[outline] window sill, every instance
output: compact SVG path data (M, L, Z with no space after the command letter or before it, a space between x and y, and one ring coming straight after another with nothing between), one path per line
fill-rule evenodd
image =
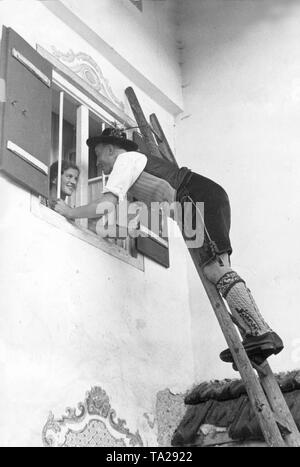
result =
M45 206L41 203L38 197L32 194L31 197L31 205L30 209L32 214L41 219L67 233L119 259L124 262L125 262L142 271L144 271L144 256L138 252L136 258L131 256L127 251L115 245L109 243L89 230L79 226L70 221L69 221L59 214Z

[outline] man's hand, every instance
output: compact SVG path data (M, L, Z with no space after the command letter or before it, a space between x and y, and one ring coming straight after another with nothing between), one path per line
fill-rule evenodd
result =
M71 219L73 218L72 213L72 208L69 207L65 202L61 200L57 200L55 205L54 208L55 211L69 219Z

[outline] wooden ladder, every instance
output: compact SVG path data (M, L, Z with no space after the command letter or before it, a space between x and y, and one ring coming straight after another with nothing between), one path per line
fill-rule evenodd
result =
M300 434L276 379L266 359L262 364L258 365L250 361L243 346L239 335L232 321L231 316L222 298L215 285L209 282L204 275L193 249L189 249L199 276L213 308L238 370L244 383L249 399L267 444L273 447L300 447ZM133 140L139 144L140 150L149 156L162 157L178 166L177 162L156 116L152 113L149 124L145 116L133 89L129 87L125 92L141 133L133 132Z

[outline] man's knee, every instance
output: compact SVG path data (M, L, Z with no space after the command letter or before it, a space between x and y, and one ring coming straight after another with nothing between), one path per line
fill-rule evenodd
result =
M204 265L203 271L206 278L211 282L215 284L227 273L232 271L231 267L230 267L228 255L227 254L225 255L221 255L221 259L223 263L223 266L219 263L217 259L213 261L205 266Z

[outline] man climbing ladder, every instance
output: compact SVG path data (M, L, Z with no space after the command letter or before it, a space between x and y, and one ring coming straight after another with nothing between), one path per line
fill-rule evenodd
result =
M216 286L228 305L234 320L243 335L243 344L249 358L260 363L272 354L278 354L283 348L283 344L280 338L268 325L263 318L244 280L232 268L229 260L232 250L229 236L230 224L230 207L228 197L223 188L211 180L193 172L185 167L179 168L170 162L157 157L148 157L137 151L138 145L127 138L125 133L115 128L106 128L101 135L91 138L87 142L88 146L93 149L96 159L97 166L106 174L110 174L109 180L103 192L99 198L88 205L71 209L60 200L55 207L56 211L69 218L93 218L100 217L104 210L100 208L101 204L109 202L113 207L123 200L128 191L137 200L143 202L148 206L155 202L172 204L176 200L184 205L190 202L195 208L198 201L204 203L204 212L205 232L203 245L195 250L193 254L207 279ZM220 358L226 362L234 362L229 348L220 354ZM192 208L192 215L196 218L196 209Z

